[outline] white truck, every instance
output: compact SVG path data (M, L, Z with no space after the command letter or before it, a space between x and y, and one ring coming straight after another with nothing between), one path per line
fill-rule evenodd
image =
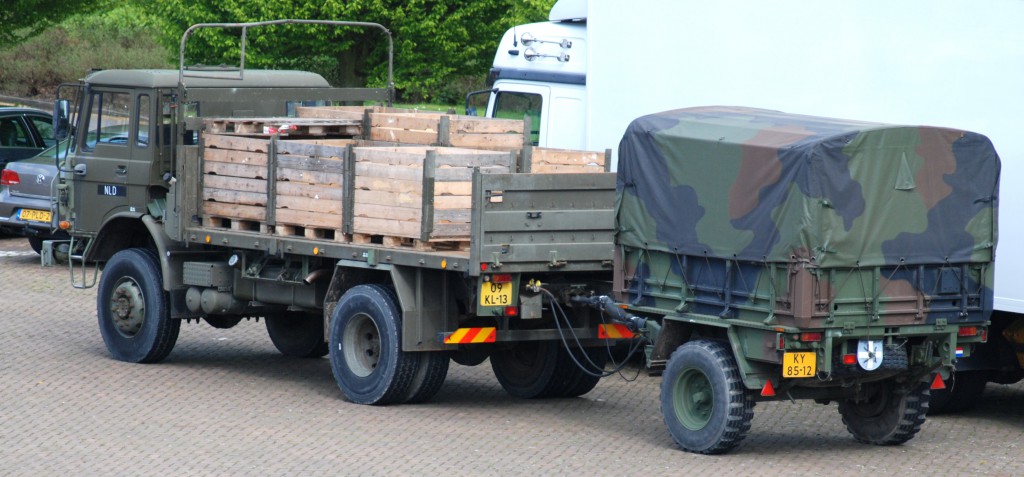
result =
M1024 378L1024 288L1018 286L1017 273L1024 268L1024 224L1012 219L1024 202L1024 190L1014 178L1024 177L1024 144L1018 112L1024 110L1024 32L1019 25L1024 16L1024 2L1009 0L979 2L936 0L835 2L732 0L713 2L646 0L623 5L612 1L559 0L550 11L549 21L515 26L506 32L499 45L491 72L487 117L531 117L534 141L541 146L594 150L615 149L630 119L667 109L716 104L757 107L795 113L896 123L957 127L990 136L1002 159L1000 243L997 253L994 308L989 342L974 357L959 362L956 382L933 398L933 411L961 411L977 401L987 382L1012 383Z

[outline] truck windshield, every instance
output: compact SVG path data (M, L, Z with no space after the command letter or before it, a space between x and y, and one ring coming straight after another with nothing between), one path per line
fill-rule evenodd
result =
M499 91L496 96L493 117L497 118L512 119L521 119L525 116L530 117L530 138L533 145L539 145L540 118L542 103L542 96L538 94L517 92L505 92Z

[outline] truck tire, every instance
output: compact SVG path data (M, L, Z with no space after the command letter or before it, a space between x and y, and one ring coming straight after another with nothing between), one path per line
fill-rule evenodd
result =
M591 391L597 385L601 378L589 373L599 374L608 360L608 350L604 347L573 349L577 361L586 366L590 373L586 372L574 361L565 347L560 346L560 368L564 369L564 384L560 389L553 393L553 396L562 397L576 397L581 396ZM591 363L602 369L592 369ZM585 352L586 357L582 356Z
M559 351L562 345L556 341L523 341L505 349L495 349L491 354L490 359L493 372L501 385L508 394L516 397L528 399L551 397L557 384L556 371L559 367Z
M980 402L989 378L989 373L985 371L961 371L953 373L953 379L946 381L946 389L931 390L928 413L930 415L936 415L956 413L967 411L977 406Z
M147 249L134 248L117 252L106 264L101 277L97 294L98 321L101 334L108 350L114 358L122 361L138 363L156 363L166 358L173 349L180 331L180 320L170 319L167 293L163 290L161 273L157 256Z
M434 352L418 352L418 367L403 403L415 404L426 402L433 398L441 388L446 378L451 359L446 351Z
M699 340L685 343L672 354L663 373L661 388L661 406L664 420L673 439L679 447L686 451L703 454L721 454L735 448L746 436L750 428L755 403L750 398L743 384L738 368L730 350L725 344L710 340Z
M867 396L864 400L844 399L839 401L839 412L847 429L858 442L876 445L898 445L910 440L920 429L925 421L929 406L929 388L927 384L920 384L908 393L898 393L894 379L886 380L864 384Z
M401 340L402 318L391 292L382 286L368 284L352 287L342 296L332 316L330 331L329 351L332 371L339 387L348 400L359 404L382 405L401 402L409 397L409 390L415 378L418 363L416 355L401 350Z
M328 343L324 340L323 327L323 320L320 315L300 312L285 312L278 314L265 316L266 327L270 338L276 348L285 356L304 358L319 358L328 354Z
M240 323L242 319L242 316L222 315L203 316L204 321L211 326L218 329L228 329L232 328Z

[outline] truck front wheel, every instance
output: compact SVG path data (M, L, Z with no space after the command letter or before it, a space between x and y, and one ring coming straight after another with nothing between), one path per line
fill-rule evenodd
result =
M839 412L848 431L860 442L877 445L898 445L910 440L920 429L925 420L929 405L929 388L927 384L921 384L909 392L899 392L894 379L863 384L865 388L859 399L850 398L839 401Z
M661 404L664 420L672 437L679 447L686 451L704 454L721 454L734 448L744 439L750 428L755 403L749 398L730 350L720 342L708 340L698 340L682 344L671 356L663 374L661 389Z
M333 313L330 328L329 351L332 370L339 388L350 401L360 404L382 405L401 402L411 397L409 390L415 380L418 362L415 354L402 351L401 344L402 318L391 292L380 285L358 285L348 290L341 298Z
M162 287L162 278L157 257L152 251L136 248L118 251L107 263L103 270L97 293L97 307L99 328L107 348L114 358L123 361L139 363L153 363L161 361L169 355L175 345L180 329L180 320L170 319L167 294Z

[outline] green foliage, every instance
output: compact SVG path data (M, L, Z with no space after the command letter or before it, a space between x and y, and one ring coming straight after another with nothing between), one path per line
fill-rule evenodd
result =
M302 0L291 2L267 2L263 0L198 1L194 0L135 0L161 20L161 42L174 52L178 52L182 32L195 23L238 23L288 18L305 19L338 19L379 23L392 31L394 42L394 83L402 100L458 103L465 92L482 84L501 36L513 24L544 20L555 0L481 0L469 2L454 0ZM246 67L307 69L322 74L333 84L383 86L387 83L387 41L379 31L350 28L338 29L324 26L286 25L248 30L246 45ZM239 65L241 29L214 30L200 30L189 40L186 63Z
M100 11L110 4L111 0L5 0L0 7L0 48L20 43L42 32L47 28L77 13L88 11Z
M0 50L0 64L5 65L0 71L0 91L20 96L54 95L57 84L75 81L92 68L168 68L166 49L154 41L158 34L155 28L155 21L150 14L134 5L125 3L95 13L72 16L38 35L15 46Z

